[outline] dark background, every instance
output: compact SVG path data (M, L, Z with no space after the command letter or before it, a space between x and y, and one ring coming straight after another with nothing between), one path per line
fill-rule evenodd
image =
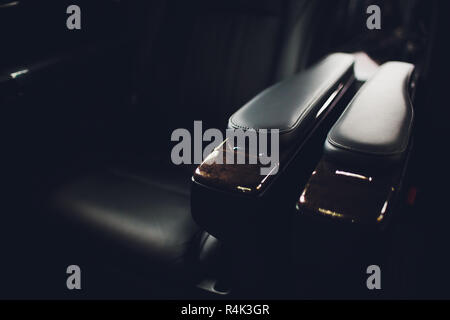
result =
M180 6L161 37L154 43L147 41L153 23L158 21L157 1L22 1L14 8L0 9L0 98L3 139L2 152L4 185L1 227L0 298L88 298L109 297L108 289L97 289L94 294L66 292L64 278L70 241L86 241L81 233L69 239L45 208L49 193L72 176L107 165L112 161L147 163L156 148L168 147L171 131L186 119L204 119L204 126L224 128L231 111L227 106L239 107L257 93L278 80L271 68L266 74L255 69L255 74L247 74L248 80L234 97L200 95L209 88L196 87L195 70L185 66L203 67L201 60L185 61L181 49L191 44L188 36L190 17L204 4L200 1L173 1L172 6ZM448 31L448 1L375 1L368 4L380 4L383 13L382 30L370 32L365 27L364 1L354 5L355 1L320 2L333 19L320 21L316 38L322 39L303 63L309 65L327 53L334 51L366 51L378 62L393 60L419 62L423 69L423 76L417 95L415 149L408 180L418 191L416 204L408 213L399 236L398 257L406 278L407 298L450 298L450 281L448 185ZM78 4L82 11L82 30L70 31L66 28L66 9L69 4ZM161 102L174 105L173 83L186 88L181 95L184 104L182 109L158 108ZM135 290L137 297L146 291L137 284L141 281L115 278L115 287ZM12 80L8 74L26 68L30 72ZM218 64L214 72L217 78L230 74ZM105 275L98 287L111 285L110 275ZM195 39L197 48L215 45ZM216 105L206 111L203 105ZM153 88L158 88L158 93L153 95Z

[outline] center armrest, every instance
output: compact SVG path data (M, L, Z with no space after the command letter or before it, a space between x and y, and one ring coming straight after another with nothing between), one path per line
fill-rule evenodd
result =
M352 165L357 164L364 166L388 166L400 162L408 146L413 120L413 110L409 91L411 75L415 67L411 64L402 62L389 62L382 65L374 77L361 88L329 133L325 145L325 156L339 162Z
M396 207L397 200L403 191L402 186L412 146L413 107L410 93L412 73L415 67L411 64L402 62L389 62L382 65L371 79L363 85L328 134L324 148L324 156L317 165L297 202L297 210L310 217L329 219L358 225L368 229L377 230L386 228Z
M307 70L296 75L263 91L232 115L229 120L229 128L240 129L279 129L281 144L286 144L305 133L311 124L311 120L317 118L326 108L326 103L332 94L344 85L353 74L354 57L349 54L335 53L328 56Z
M354 58L351 54L337 53L328 56L308 69L263 91L231 116L229 120L229 128L244 132L255 131L257 136L262 135L263 130L279 130L279 157L268 167L260 162L260 156L273 152L259 149L257 153L248 152L247 148L235 147L233 139L225 139L204 161L194 172L191 193L191 212L196 222L211 234L220 239L244 233L258 211L261 220L261 211L272 194L278 190L282 190L286 182L280 177L288 174L279 174L289 170L289 163L310 144L319 136L322 142L328 129L328 121L330 115L354 80L353 66ZM249 160L243 164L225 162L227 156L257 160L251 164ZM267 175L261 171L262 166L270 171ZM312 158L311 152L305 152ZM278 185L275 181L282 181Z
M353 72L354 58L351 54L335 53L328 56L308 69L263 91L232 115L229 120L229 129L254 130L258 132L262 129L270 130L279 129L279 138L280 154L278 167L282 170L292 157L293 153L301 146L339 99L354 79ZM193 180L204 185L225 191L231 191L241 193L261 194L271 182L272 176L262 176L260 172L260 163L244 165L218 163L217 159L224 158L227 153L238 153L247 152L233 148L229 141L225 141L221 147L215 150L197 169L194 174Z

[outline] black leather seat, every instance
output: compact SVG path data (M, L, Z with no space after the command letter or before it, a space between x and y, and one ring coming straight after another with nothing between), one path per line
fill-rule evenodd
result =
M107 232L116 240L111 246L122 245L135 248L156 263L178 265L190 258L185 255L192 253L191 246L201 249L201 232L190 216L190 185L193 168L171 166L169 145L171 131L178 127L192 128L193 120L203 120L204 126L225 128L230 114L263 89L279 79L293 74L309 62L309 53L313 45L315 19L324 19L318 16L320 7L317 1L239 0L225 1L158 1L158 14L153 12L145 33L148 38L140 50L140 64L136 66L135 104L124 121L130 121L132 130L114 134L122 159L129 163L136 159L143 163L144 171L138 172L134 163L131 170L114 169L76 179L68 183L55 193L54 202L58 211L78 220L83 225L95 228L97 237Z
M189 178L182 184L183 180L179 179L170 181L170 177L158 177L149 173L130 173L118 170L105 170L105 172L81 178L65 186L58 192L56 206L80 222L89 224L94 230L110 234L113 241L123 241L128 247L132 247L144 253L151 253L154 260L176 265L183 261L183 256L188 250L188 246L199 230L192 220L189 213Z
M385 168L396 164L403 159L409 143L413 122L413 110L411 102L411 77L414 70L414 65L402 62L389 62L382 65L374 76L362 87L328 134L325 144L325 156L344 164L360 167L377 167Z

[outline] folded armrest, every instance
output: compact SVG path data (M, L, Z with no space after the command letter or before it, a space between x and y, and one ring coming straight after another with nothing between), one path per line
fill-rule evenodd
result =
M325 145L325 155L329 158L339 162L351 165L383 167L396 164L403 158L409 141L413 120L413 111L409 92L410 78L414 68L412 64L400 62L388 62L380 67L376 75L362 87L329 133Z
M328 56L318 63L307 70L291 78L277 84L263 91L231 116L229 120L229 128L246 130L253 129L257 132L262 129L279 129L280 153L279 161L281 170L290 159L294 150L298 149L308 136L330 110L353 80L353 69L354 59L351 54L336 53ZM213 188L241 193L261 194L271 181L260 173L261 164L240 165L230 164L220 164L214 159L223 158L226 153L241 153L246 151L236 150L233 146L233 142L227 141L223 146L208 157L208 161L201 164L195 172L194 181Z
M265 90L232 115L229 120L229 129L242 129L248 134L251 128L260 134L262 129L270 130L279 129L279 154L269 167L260 161L261 155L273 154L273 147L270 152L259 149L256 154L235 146L234 141L226 139L220 146L215 149L194 172L191 196L191 211L195 221L213 235L221 239L246 231L256 213L261 211L261 206L265 207L270 193L284 188L273 187L276 181L281 181L280 174L303 148L320 135L322 142L327 131L323 129L324 121L340 100L354 79L353 72L354 57L349 54L338 53L330 55L315 65L295 76ZM257 160L252 163L241 164L224 162L227 156L236 157L241 156L247 160ZM261 171L262 166L270 171L267 175ZM320 157L320 141L318 151Z
M402 188L402 182L407 166L407 160L412 146L410 142L413 122L413 109L410 96L411 78L414 66L408 63L398 62L390 62L381 66L373 78L363 85L328 134L324 148L324 155L311 176L297 203L297 208L300 212L317 217L324 217L338 221L345 221L360 225L378 228L384 228L392 215L398 195Z
M239 129L280 129L280 144L285 144L301 137L311 125L312 120L327 108L321 109L333 93L347 83L353 75L354 58L351 54L336 53L328 56L318 63L307 70L291 78L266 89L232 115L229 120L229 128Z

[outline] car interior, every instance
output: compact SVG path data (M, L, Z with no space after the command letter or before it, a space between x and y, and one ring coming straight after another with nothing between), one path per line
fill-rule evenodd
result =
M446 211L445 147L448 113L444 66L446 55L445 1L403 0L205 0L97 1L0 0L0 24L3 37L0 56L0 95L5 131L5 203L2 226L1 299L450 299L448 215ZM262 133L265 129L279 132L279 161L264 176L262 163L230 164L219 161L229 157L252 158L248 151L234 146L231 139L220 140L211 153L198 162L173 164L174 130L182 127L193 133L195 121L201 121L202 128ZM66 289L67 266L78 265L82 271L82 290ZM68 6L75 4L81 9L81 29L70 30L66 25ZM368 290L368 266L379 266L382 273L382 290ZM369 28L367 7L376 4L381 10L381 28ZM209 144L202 140L199 149Z

